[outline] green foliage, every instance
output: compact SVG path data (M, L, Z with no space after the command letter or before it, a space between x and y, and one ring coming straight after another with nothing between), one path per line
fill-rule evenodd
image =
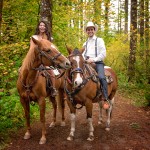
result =
M14 89L11 89L9 95L7 94L9 93L2 92L1 91L0 96L2 96L0 100L0 133L0 145L2 144L1 142L5 141L6 140L8 135L12 132L14 132L19 128L24 126L25 124L25 122L24 111L19 99L20 99L17 92L16 88L12 88ZM39 118L39 107L37 105L31 106L30 104L30 113L31 121Z
M0 78L0 89L3 88L6 90L8 90L15 86L16 85L16 81L18 74L18 70L21 65L23 59L28 50L29 46L28 47L29 42L25 43L26 42L23 42L19 44L16 43L16 44L5 45L0 47L0 73L1 71Z
M150 85L146 84L143 85L142 83L132 82L128 82L128 79L126 75L121 72L119 73L118 74L118 78L119 84L118 91L125 97L129 98L133 100L132 103L137 106L142 107L140 106L145 106L145 107L149 105L150 105L150 97L149 99L150 92L149 94Z
M20 102L19 101L19 97L15 95L10 95L12 96L3 96L1 100L0 101L0 116L1 114L0 123L0 132L1 132L7 128L12 128L13 124L14 125L20 126L21 125L24 118L22 111Z
M2 32L2 42L5 43L11 43L23 41L28 40L29 38L34 32L35 27L37 23L38 15L38 1L32 0L34 1L23 0L14 1L16 0L10 0L12 1L4 1L3 13Z
M145 87L145 91L144 95L148 106L150 106L150 85L148 85Z
M129 41L128 43L127 35L116 35L116 36L109 38L109 43L107 40L106 45L107 53L107 57L105 63L106 61L106 65L108 65L113 68L116 72L124 72L126 75L128 63L129 46Z

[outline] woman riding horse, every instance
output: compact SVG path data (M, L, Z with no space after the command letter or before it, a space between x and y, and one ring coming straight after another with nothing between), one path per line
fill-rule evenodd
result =
M37 39L36 40L37 36L35 36L31 38L31 42L29 50L26 56L23 61L22 66L19 72L19 76L17 82L17 86L18 92L20 96L20 101L24 109L26 121L27 130L24 136L24 139L28 139L31 137L30 116L30 103L33 101L38 103L40 110L40 120L42 124L42 136L40 140L39 144L45 144L46 142L46 137L45 116L46 103L45 99L46 97L51 96L51 94L47 89L46 84L47 86L47 81L42 72L43 70L47 70L45 66L53 66L53 65L57 66L61 68L67 69L70 67L70 63L68 59L60 53L55 45L48 40L44 39ZM55 100L53 100L53 103L55 103Z
M48 30L48 24L44 21L43 20L39 22L36 28L35 35L36 35L38 39L46 39L50 41L51 42L52 42L52 38L50 32ZM54 98L57 94L58 96L58 91L56 90L55 83L55 75L53 71L52 67L48 69L48 71L50 75L49 78L50 76L51 84L51 88L52 86L51 91L52 95Z

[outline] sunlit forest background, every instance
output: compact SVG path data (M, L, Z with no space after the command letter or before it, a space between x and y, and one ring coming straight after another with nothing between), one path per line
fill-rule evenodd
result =
M49 29L52 34L54 44L58 47L61 52L67 56L67 54L65 43L73 48L78 47L80 49L87 38L84 32L84 26L88 21L92 21L98 25L99 29L96 35L104 39L107 50L107 57L105 61L106 65L111 67L116 71L119 82L118 92L122 95L133 99L133 104L142 107L150 106L150 28L149 30L150 24L149 20L150 16L150 7L149 0L60 0L16 0L0 0L0 75L0 142L3 144L10 131L11 132L24 125L24 115L20 103L18 93L16 89L16 83L18 75L18 69L21 65L23 59L26 55L29 47L30 36L34 35L35 29L39 20L46 20L49 24ZM32 118L37 117L38 115L38 107L32 105L31 112Z

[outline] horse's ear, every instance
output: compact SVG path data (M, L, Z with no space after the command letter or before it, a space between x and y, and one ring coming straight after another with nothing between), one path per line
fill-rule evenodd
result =
M82 54L84 52L85 48L85 47L84 47L79 50Z
M70 55L72 51L72 50L67 44L66 46L67 50Z
M39 40L34 36L31 37L31 38L34 43L39 46L40 44Z

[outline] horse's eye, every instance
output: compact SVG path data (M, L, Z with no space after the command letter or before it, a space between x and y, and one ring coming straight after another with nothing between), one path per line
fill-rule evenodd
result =
M50 53L51 53L51 50L50 49L45 52Z

